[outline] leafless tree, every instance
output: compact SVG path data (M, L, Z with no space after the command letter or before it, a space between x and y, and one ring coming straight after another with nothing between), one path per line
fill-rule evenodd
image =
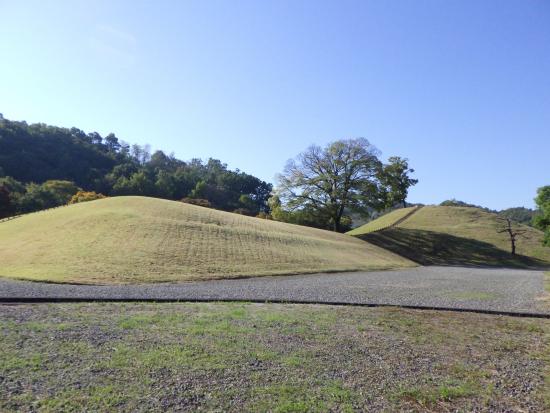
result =
M504 217L498 218L500 223L497 229L497 233L506 233L509 235L511 246L511 254L516 256L516 244L518 237L525 238L524 233L528 231L519 229L511 219Z

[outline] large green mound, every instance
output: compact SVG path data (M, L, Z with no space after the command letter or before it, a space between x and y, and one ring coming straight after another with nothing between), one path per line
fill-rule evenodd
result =
M415 265L408 260L368 243L346 235L310 228L239 215L161 199L138 197L118 197L94 201L27 215L0 224L0 276L43 281L85 283L122 283L191 280L248 276L335 271L383 269Z
M517 241L517 255L512 257L509 235L496 232L502 224L498 219L498 215L477 208L461 207L428 206L418 210L396 226L377 232L362 231L361 227L355 230L360 238L422 264L427 265L463 265L529 267L550 266L550 248L542 246L543 232L521 224L521 229L527 232ZM377 226L376 221L366 225Z

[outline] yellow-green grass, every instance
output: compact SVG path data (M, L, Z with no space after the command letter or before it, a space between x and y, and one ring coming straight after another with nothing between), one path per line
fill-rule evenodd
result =
M461 207L428 206L420 209L395 227L379 232L361 235L361 238L423 264L480 265L541 267L550 266L550 248L542 245L543 233L535 228L518 224L521 230L526 232L517 241L517 256L512 256L509 236L505 233L499 233L498 229L503 225L496 214L487 212L477 208Z
M411 261L361 240L342 234L229 213L172 201L141 197L115 197L27 215L0 224L0 276L23 279L56 282L105 284L194 280L282 274L383 269L415 265Z
M348 232L346 233L349 235L360 235L376 231L394 225L398 221L403 218L408 214L415 210L418 207L409 207L407 208L403 208L392 211L378 218Z

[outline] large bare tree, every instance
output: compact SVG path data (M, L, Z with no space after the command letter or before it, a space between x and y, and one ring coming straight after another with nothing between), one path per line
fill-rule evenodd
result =
M365 138L337 140L323 148L316 146L312 146L292 160L288 161L283 174L279 175L277 192L286 207L292 210L303 208L310 208L316 210L320 216L324 217L334 231L340 231L342 219L346 210L364 210L377 201L378 193L377 173L381 167L381 163L378 158L380 152Z

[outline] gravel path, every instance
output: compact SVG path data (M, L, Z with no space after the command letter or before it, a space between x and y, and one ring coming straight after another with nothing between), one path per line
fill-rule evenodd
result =
M503 269L488 269L453 267L416 267L416 268L391 271L363 272L283 276L197 282L108 286L94 286L40 283L0 279L0 301L35 298L46 299L107 299L188 300L238 300L337 303L412 306L523 313L550 313L550 308L543 306L538 298L544 294L542 271Z

